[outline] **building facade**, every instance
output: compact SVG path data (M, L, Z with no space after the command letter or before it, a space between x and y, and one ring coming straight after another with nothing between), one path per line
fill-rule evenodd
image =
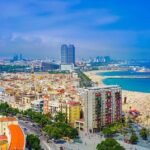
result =
M41 70L44 71L49 71L58 70L60 67L58 64L50 62L42 62L41 66Z
M42 99L37 99L39 100L35 100L31 102L31 107L33 111L38 112L39 112L43 113L44 109L44 100Z
M67 64L68 62L67 58L68 54L68 48L66 44L65 44L61 46L61 64Z
M105 87L95 87L89 88L85 90L84 101L84 127L87 132L96 132L100 130L104 127L120 120L122 116L122 92L120 87L118 86L107 86Z
M69 45L68 48L68 64L75 64L75 46L73 45Z
M61 64L75 64L75 46L74 45L70 45L68 46L65 44L64 43L61 47Z
M67 122L73 126L74 126L76 121L80 119L80 114L81 106L79 102L71 101L70 102L62 103L61 106L61 111L66 114L67 118Z

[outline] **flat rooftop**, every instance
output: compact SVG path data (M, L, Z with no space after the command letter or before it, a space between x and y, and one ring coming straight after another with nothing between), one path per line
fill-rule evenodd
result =
M122 88L118 85L101 85L103 86L95 87L91 87L85 88L89 90L95 90L104 89L108 89L112 88L110 89L115 88Z

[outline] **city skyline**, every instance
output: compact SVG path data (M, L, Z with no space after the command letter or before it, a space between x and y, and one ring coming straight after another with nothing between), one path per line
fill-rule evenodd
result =
M113 0L108 2L104 1L88 0L89 1L79 0L74 1L56 0L48 0L42 1L38 0L21 1L17 0L9 1L2 0L0 3L0 19L1 23L0 28L0 57L6 57L11 56L17 53L22 53L24 56L38 58L53 57L60 58L60 48L63 43L73 43L76 47L77 58L88 57L94 57L100 55L109 55L114 58L149 58L150 54L149 50L150 46L149 42L150 38L150 31L149 27L150 23L148 20L150 19L149 12L149 2L145 0L141 2L140 0L135 1L127 1L122 3L118 0Z

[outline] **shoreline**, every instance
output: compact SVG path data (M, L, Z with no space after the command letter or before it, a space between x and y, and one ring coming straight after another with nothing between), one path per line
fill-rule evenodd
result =
M127 103L122 105L122 108L125 113L129 111L131 107L131 109L137 109L139 112L140 110L141 116L137 118L139 118L139 123L145 126L150 127L150 97L150 93L146 93L133 91L122 90L122 96L124 100L124 97L127 97ZM103 83L103 79L109 78L111 77L105 77L98 75L97 74L97 73L102 72L109 71L107 70L95 70L97 71L92 71L84 72L92 81L97 83L98 86L104 86L105 84ZM149 119L147 119L148 117Z

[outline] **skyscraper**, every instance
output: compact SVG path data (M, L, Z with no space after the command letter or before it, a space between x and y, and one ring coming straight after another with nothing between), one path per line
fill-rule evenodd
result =
M68 59L67 57L68 55L68 48L66 44L63 44L61 47L61 64L67 64L68 60L67 62Z
M69 45L68 48L68 64L75 64L75 49L74 45Z
M61 64L75 64L75 49L74 45L70 45L68 46L65 44L64 43L61 47Z

